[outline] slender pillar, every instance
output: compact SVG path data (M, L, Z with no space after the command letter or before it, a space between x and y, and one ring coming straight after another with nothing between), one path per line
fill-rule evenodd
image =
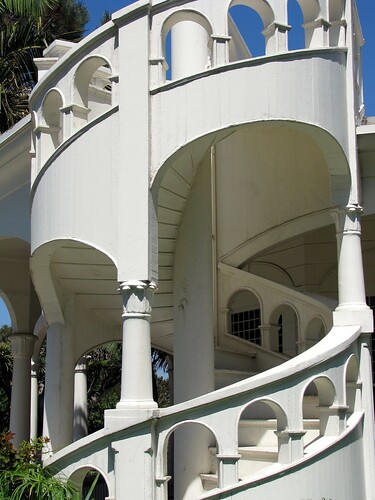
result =
M75 367L74 386L74 409L73 432L73 439L76 441L88 435L88 424L87 401L87 358L83 357Z
M73 440L73 415L74 383L74 363L73 334L72 330L59 323L54 323L48 327L47 336L46 372L43 429L43 435L50 438L48 450L54 452L59 450L71 443Z
M150 325L153 295L157 284L147 281L132 280L121 283L119 289L121 293L123 302L123 339L122 362L121 395L121 399L115 409L150 409L158 407L153 399L152 382L151 351L151 344Z
M31 396L30 400L31 404L30 413L30 439L36 438L38 434L38 373L39 367L38 362L33 359L31 361Z
M26 334L16 333L9 336L12 345L13 361L13 372L10 417L10 429L14 434L13 444L17 447L24 440L28 441L30 438L30 410L31 376L31 358L33 351L33 347L36 337L31 334Z
M372 313L370 309L366 304L361 245L361 235L360 216L362 212L362 208L357 205L348 205L347 207L334 210L333 215L335 221L337 234L338 256L338 294L339 304L334 313L334 325L337 326L360 324L365 332L372 331L373 325Z

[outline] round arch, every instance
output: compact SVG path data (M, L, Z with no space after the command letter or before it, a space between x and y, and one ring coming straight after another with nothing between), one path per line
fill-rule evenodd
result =
M265 0L229 0L228 5L227 12L232 7L239 5L243 5L250 8L254 10L258 13L262 20L265 28L269 26L275 20L275 16L272 8L269 3Z
M55 323L65 324L65 321L61 305L61 286L59 286L52 272L51 265L53 262L53 257L59 249L65 248L69 253L69 248L80 247L82 252L89 251L97 252L102 258L108 266L113 266L117 271L117 264L115 258L104 250L90 243L76 239L67 239L62 238L47 242L39 246L32 254L30 260L30 268L34 284L41 301L46 320L49 325ZM116 285L115 291L117 289L117 279L114 275L113 280Z
M237 425L238 433L238 452L241 456L238 465L239 477L243 478L250 475L275 463L284 461L285 447L281 437L283 432L288 426L288 421L286 413L279 403L266 397L255 399L243 407L239 416ZM257 458L260 455L261 459Z
M220 473L216 456L221 450L220 443L214 430L204 422L192 420L186 420L176 424L169 429L160 444L159 466L162 477L172 477L172 481L169 482L168 486L170 490L174 490L174 498L183 498L183 493L188 487L190 494L193 490L192 497L196 498L200 494L204 493L206 489L205 476L214 474L219 477ZM168 460L174 447L174 473L176 481L173 480L173 476L171 460ZM195 458L194 463L186 458L194 453ZM214 454L210 451L214 449L216 450ZM185 471L180 475L178 471ZM186 454L187 449L190 451Z
M236 337L258 344L261 344L261 333L259 327L261 323L262 311L262 303L260 295L252 289L242 287L232 293L227 302L228 318L227 331Z
M163 180L166 174L171 167L176 165L179 159L187 154L191 148L195 148L195 156L199 162L210 148L219 142L243 127L257 127L267 125L273 125L277 127L286 127L292 129L298 128L312 140L324 156L331 180L331 206L347 205L351 181L349 165L345 153L335 137L331 133L324 129L310 123L285 120L255 120L236 123L224 127L209 131L205 135L198 137L193 137L173 150L153 168L151 180L151 188L154 198L157 199L157 195L160 188L163 184Z
M83 489L85 480L87 476L90 472L95 472L99 474L99 478L101 478L104 484L103 493L105 494L100 496L104 499L111 496L110 484L104 472L97 466L90 464L77 469L70 475L69 480L78 487L81 493Z
M80 128L85 122L90 121L101 114L112 105L112 89L111 78L113 75L113 67L111 61L106 57L102 55L94 55L86 56L76 69L73 79L73 107L73 113L75 117L75 124L76 128Z
M300 336L300 320L298 311L291 303L284 303L278 305L272 312L270 316L270 324L278 327L278 331L277 346L276 343L276 339L274 339L273 350L280 352L289 356L295 356L297 353L297 347Z
M348 407L348 417L355 411L360 410L361 400L360 396L361 394L361 385L359 375L359 361L356 355L352 354L348 359L345 365L344 371L345 397L345 403Z

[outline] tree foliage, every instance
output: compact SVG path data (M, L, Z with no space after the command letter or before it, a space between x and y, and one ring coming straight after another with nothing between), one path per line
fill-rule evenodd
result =
M77 490L69 483L53 476L51 470L42 466L41 459L42 448L48 440L45 438L40 438L36 439L31 442L22 442L18 450L12 444L12 433L7 432L0 435L0 498L11 500L69 500L77 497Z

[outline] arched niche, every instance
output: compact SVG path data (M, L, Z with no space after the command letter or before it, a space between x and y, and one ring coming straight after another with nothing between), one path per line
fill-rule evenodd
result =
M40 129L40 165L43 165L46 161L63 141L63 135L62 114L61 109L64 103L62 94L56 89L51 89L46 95L42 104L39 131Z
M346 400L346 404L348 408L347 413L347 418L356 411L360 411L361 407L361 384L359 376L359 362L357 356L352 354L346 364L345 369L345 378Z
M255 343L259 345L261 344L261 334L259 326L261 325L261 306L258 297L252 291L243 289L234 293L228 301L228 318L227 331L232 335L240 339Z
M319 438L327 436L337 436L339 433L339 422L337 410L334 405L336 402L336 390L334 384L328 377L322 375L316 377L307 384L303 394L303 422L305 434L304 439L304 443L305 447L313 444ZM308 451L312 450L311 447Z
M93 498L96 500L104 500L109 497L109 487L107 479L101 470L92 466L88 466L77 469L70 477L70 481L78 488L80 494L80 498L86 498L89 492L91 493L89 498Z
M86 123L94 119L99 116L112 106L112 79L113 73L111 63L106 58L99 56L90 56L79 65L74 76L73 102L74 128L76 130L80 128Z
M277 334L277 340L275 337L271 346L273 350L287 355L291 357L297 355L297 347L299 338L298 331L298 318L294 309L290 305L284 304L277 307L273 312L271 316L271 324L278 327Z
M267 399L262 399L250 403L242 410L238 424L238 452L241 456L238 466L240 479L250 476L267 467L279 461L279 451L282 445L279 441L281 434L279 434L287 428L287 418L285 413L278 403Z
M211 490L219 485L219 474L218 461L216 456L219 452L217 439L212 430L203 423L195 421L186 421L178 424L172 428L164 440L162 464L163 477L168 479L168 484L164 488L164 498L197 498L205 492Z
M166 19L163 25L161 34L162 40L162 49L165 62L164 71L166 72L166 76L173 80L185 77L203 71L211 66L212 50L212 29L208 20L201 13L191 10L181 10L174 13Z

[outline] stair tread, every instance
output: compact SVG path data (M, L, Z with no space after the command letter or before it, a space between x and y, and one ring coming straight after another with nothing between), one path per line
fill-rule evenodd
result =
M201 479L209 482L216 483L218 482L218 475L213 473L201 473L200 475Z
M241 456L241 458L245 458L249 457L253 458L272 459L276 459L277 461L278 455L278 447L260 446L242 446L238 448L238 451Z

